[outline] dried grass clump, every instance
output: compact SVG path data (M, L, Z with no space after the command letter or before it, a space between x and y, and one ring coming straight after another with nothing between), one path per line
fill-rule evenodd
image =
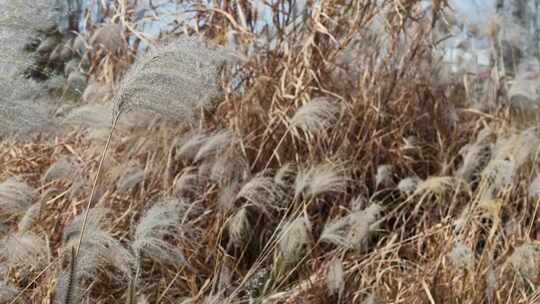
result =
M485 113L468 108L469 96L456 96L437 80L439 72L440 27L445 1L434 1L427 8L424 1L275 1L271 3L236 1L199 2L189 11L194 23L186 23L186 33L199 33L218 43L236 46L249 57L246 64L231 72L217 73L224 50L209 48L201 42L183 38L140 57L121 83L113 109L97 88L86 88L82 104L68 110L63 124L82 128L50 140L37 139L28 143L10 139L0 142L0 176L21 175L33 185L43 178L41 202L32 201L16 212L22 215L1 222L3 234L17 230L19 235L37 231L47 233L52 255L65 259L38 276L21 277L17 269L0 270L0 276L23 292L21 302L94 303L241 303L362 303L535 302L534 284L519 284L517 276L505 276L499 267L516 236L533 238L539 234L535 196L536 150L525 146L539 144L532 134L508 143L517 133L505 105L495 112ZM126 29L97 30L91 38L80 36L67 44L78 52L97 50L101 58L90 57L89 79L115 82L117 62L129 62L131 54L110 54L125 33L136 50L149 43L139 31L159 8L124 7L122 1L97 1L108 5L106 19L124 24ZM89 141L109 135L115 112L122 114L104 159L101 175L96 174L102 144ZM68 170L54 162L66 150L86 169L76 173L70 187ZM84 211L87 205L108 206L111 210L91 209L79 254L73 254L81 237L82 215L64 225L67 217ZM536 256L536 248L531 255L514 252L516 263L506 262L506 269L525 260L528 268L538 268L526 256ZM505 91L504 78L485 80L499 98ZM475 75L464 75L464 95L477 90ZM65 65L70 74L87 63L73 61ZM510 181L516 186L509 189L485 189ZM489 160L497 160L493 174L483 170ZM218 83L230 83L236 88L224 90L222 99ZM152 124L142 126L136 117L152 118ZM493 176L510 172L513 178L497 180ZM91 176L100 176L94 190ZM0 88L13 95L1 80ZM55 276L57 290L51 294Z
M185 236L187 227L183 222L185 214L190 206L180 199L167 199L155 202L139 221L135 229L132 247L138 258L139 257L145 256L159 262L171 265L180 265L184 263L185 259L182 252L179 248L168 241L168 239L179 241Z
M213 99L220 95L218 83L220 67L227 58L226 50L211 47L195 37L181 37L175 41L152 49L141 58L137 60L124 77L114 99L115 111L119 113L137 110L148 111L189 124L194 123L200 115L201 110L210 108L213 104Z
M35 190L21 179L16 177L10 177L0 184L0 210L5 211L3 212L19 214L25 212L25 210L33 204L37 197Z

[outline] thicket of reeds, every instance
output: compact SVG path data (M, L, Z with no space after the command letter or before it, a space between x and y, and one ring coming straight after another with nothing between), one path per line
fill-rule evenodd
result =
M491 76L483 82L452 75L441 62L440 47L449 28L456 26L444 1L435 1L427 8L414 1L365 0L307 1L301 10L295 1L271 1L272 15L265 28L250 1L217 1L211 5L191 4L195 21L152 42L130 26L135 14L122 0L108 12L119 25L98 29L88 37L89 82L80 104L58 110L51 123L61 132L21 137L3 136L0 147L0 303L509 303L535 303L540 297L540 254L538 214L540 195L539 159L540 135L534 127L523 127L523 114L508 105L503 80ZM123 44L126 35L135 35L151 47L143 56ZM471 92L471 82L483 89ZM482 112L477 103L490 104ZM485 30L495 36L496 26Z

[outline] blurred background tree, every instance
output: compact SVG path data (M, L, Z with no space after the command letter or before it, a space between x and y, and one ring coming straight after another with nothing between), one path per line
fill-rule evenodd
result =
M501 50L498 62L505 65L499 65L503 70L505 75L515 75L521 63L540 58L540 16L539 12L540 4L540 0L496 0L496 8L499 16L499 38Z

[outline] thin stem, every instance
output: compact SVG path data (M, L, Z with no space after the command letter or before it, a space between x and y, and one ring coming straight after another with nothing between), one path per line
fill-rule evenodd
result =
M105 157L110 145L113 133L120 116L120 112L118 112L115 117L104 149L101 156L98 168L91 191L85 211L84 217L81 229L80 235L75 254L75 258L78 257L84 234L86 229L90 208L96 192L97 184L99 180L100 174L102 170Z

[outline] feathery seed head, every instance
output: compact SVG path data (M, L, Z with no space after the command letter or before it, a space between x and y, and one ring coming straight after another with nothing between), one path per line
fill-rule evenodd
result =
M290 265L296 262L303 257L303 255L307 253L308 248L311 243L311 222L305 217L299 217L284 226L279 242L279 247L281 255L286 265Z
M24 233L28 231L34 222L38 217L40 213L41 209L41 204L39 203L35 203L26 210L23 216L19 221L18 226L18 233Z
M211 106L213 99L220 95L218 83L219 71L221 66L227 59L227 54L223 49L213 48L196 38L192 37L183 37L166 45L157 47L149 51L141 58L137 60L124 77L114 99L115 109L118 113L137 109L157 113L169 118L191 124L197 120L200 111Z
M227 226L229 234L232 244L239 248L245 243L249 234L251 227L248 217L248 212L246 207L242 207L234 215L229 221Z
M54 304L66 304L81 303L82 299L82 295L83 289L79 286L81 275L79 268L81 261L75 263L75 265L70 265L71 270L67 271L61 271L58 275L56 280L55 293L55 299ZM71 260L70 263L74 263Z
M61 156L57 161L53 163L45 173L42 178L42 183L46 183L51 181L60 179L64 180L68 180L72 178L75 174L79 167L73 162L73 160L65 156Z
M540 174L538 174L533 180L529 186L528 189L529 195L533 197L539 197L540 195Z
M146 296L144 295L139 295L137 298L137 304L149 304L149 302Z
M113 118L112 114L112 110L111 106L104 104L99 104L93 103L78 107L69 112L63 120L63 124L68 125L82 126L92 128L100 128L109 129L112 125Z
M185 213L189 207L185 202L179 199L172 198L156 202L144 215L139 221L136 227L132 247L137 255L145 255L160 262L172 265L178 265L184 262L185 258L180 250L164 239L171 238L178 240L182 239L185 232L182 220Z
M350 207L353 212L359 211L363 210L366 206L368 206L369 201L363 194L359 194L350 201Z
M135 167L127 169L125 173L118 180L116 184L117 191L121 193L127 193L132 190L135 186L143 181L146 173L143 169Z
M47 264L50 254L47 243L36 235L31 233L22 233L18 234L11 234L4 238L0 244L0 255L4 260L5 264L10 267L17 268L22 273L28 274L27 273L41 270Z
M173 183L173 194L177 196L195 195L199 193L200 189L199 188L198 175L195 167L186 167L175 179Z
M64 227L63 235L62 239L64 243L68 243L74 239L79 235L82 225L84 221L84 213L81 213L73 218L71 222ZM106 218L109 214L110 210L103 208L92 208L88 213L87 222L87 226L102 227L106 222Z
M6 282L2 281L0 281L0 303L7 303L16 296L19 292L17 288L9 286Z
M198 177L200 181L204 182L208 182L210 179L212 173L212 169L214 165L215 159L211 158L207 158L207 159L203 161L199 164L198 171Z
M526 277L528 279L534 281L538 278L540 271L540 246L537 244L529 243L525 243L514 250L513 254L509 257L505 263L511 267L515 271Z
M222 187L219 194L218 201L217 203L221 210L226 211L230 211L233 207L239 192L241 188L241 184L235 181L230 184Z
M377 297L372 293L370 293L364 300L362 303L363 304L379 304L381 303Z
M418 185L421 181L420 177L415 176L411 176L403 179L399 182L397 187L399 191L407 195L410 195L415 192Z
M290 123L291 127L300 129L306 133L316 136L319 135L324 135L327 130L331 127L336 120L338 115L339 115L340 109L338 104L334 102L330 102L326 97L318 97L311 100L299 108L291 119Z
M279 185L283 186L287 186L293 183L297 170L296 166L292 163L288 163L283 166L279 168L274 177L274 182Z
M248 162L239 152L235 147L231 147L221 155L217 157L211 169L210 178L213 181L219 184L224 185L229 184L235 180L244 181L249 175L250 168Z
M347 237L353 247L359 249L364 245L370 233L375 229L374 225L378 217L382 210L382 206L376 203L369 206L361 212L356 212L351 214L350 220L350 229Z
M513 186L519 169L532 155L538 152L538 147L540 144L540 139L537 135L535 129L526 129L520 133L504 138L499 138L493 148L493 152L490 160L483 170L481 175L484 180L488 181L491 186L495 188L500 188Z
M68 194L69 199L73 199L76 198L86 191L89 187L89 183L85 176L81 174L77 174L73 179L72 183L69 189Z
M0 13L0 19L2 27L6 27L13 28L18 33L29 33L42 31L50 27L54 20L50 13L50 1L46 0L38 0L29 2L22 0L9 0L5 1L0 1L0 4L3 9ZM2 22L6 20L9 22Z
M460 242L456 242L448 256L453 265L457 268L464 270L464 269L471 270L473 269L475 261L473 254L470 248L466 245Z
M235 136L233 132L229 130L221 130L207 137L203 144L201 146L194 158L195 162L198 162L204 159L214 155L218 152L227 147L231 147L239 142L239 139Z
M367 238L373 229L378 217L382 210L382 207L378 204L372 204L363 210L354 212L342 218L331 221L326 224L320 236L320 241L330 243L347 248L354 248L359 249L364 245Z
M34 189L20 179L16 177L10 177L0 184L0 210L10 213L23 213L34 202L37 197Z
M467 181L470 181L473 175L487 155L487 146L478 144L466 144L460 151L460 153L463 158L463 162L459 168L456 172L456 176L461 178Z
M474 143L468 144L462 147L459 153L463 159L462 164L456 172L456 176L466 181L470 181L473 176L482 164L487 158L489 154L490 148L491 143L493 139L493 132L488 128L483 128L478 134Z
M4 99L0 97L0 136L5 135L26 135L32 133L48 131L51 126L51 122L48 116L48 109L46 105L41 105L29 100L22 100Z
M87 103L98 103L108 101L110 97L111 99L112 89L111 85L105 84L100 83L94 80L90 80L84 91L82 96L82 100Z
M299 170L295 180L295 197L298 197L302 194L308 197L313 197L325 193L340 193L345 191L347 186L347 180L345 176L345 169L340 165L332 164L322 164L306 169Z
M327 284L330 294L335 295L340 295L343 293L345 286L345 279L344 274L343 263L341 259L337 258L333 260L328 266L327 273Z
M393 174L393 167L390 165L381 165L377 167L377 173L376 171L375 181L376 187L382 186L386 188L391 187L393 184L392 176Z
M425 180L421 181L417 186L415 191L412 195L417 195L421 194L430 193L439 195L452 188L455 183L455 179L453 177L445 176L432 176L434 177L429 177Z
M482 172L482 178L487 181L488 181L491 187L497 189L513 186L516 179L519 166L515 159L507 158L502 159L492 159L484 169Z
M177 159L180 158L187 160L192 161L194 160L198 152L202 146L208 139L209 135L202 133L188 133L179 143L177 147L176 155Z
M233 275L231 270L228 266L224 265L222 265L219 274L219 279L217 291L219 293L224 292L232 286Z
M285 195L281 187L274 182L273 178L259 174L253 178L243 186L237 196L236 200L243 198L263 212L267 212L284 204L282 201Z
M76 70L69 73L66 82L66 89L74 93L78 96L82 96L85 90L87 83L88 79L86 74L80 71Z
M108 232L103 229L107 221L107 215L111 212L107 209L103 208L93 208L89 212L79 254L77 258L77 270L82 277L94 278L99 270L110 276L114 275L110 270L109 266L113 266L117 269L126 277L130 277L133 273L134 257L125 247ZM79 242L82 224L84 220L84 214L80 214L64 227L63 240L63 253L69 253L73 248L77 248Z
M488 300L492 300L494 292L496 291L498 284L499 286L498 282L496 272L493 265L490 265L486 274L486 276L485 280L488 298Z

